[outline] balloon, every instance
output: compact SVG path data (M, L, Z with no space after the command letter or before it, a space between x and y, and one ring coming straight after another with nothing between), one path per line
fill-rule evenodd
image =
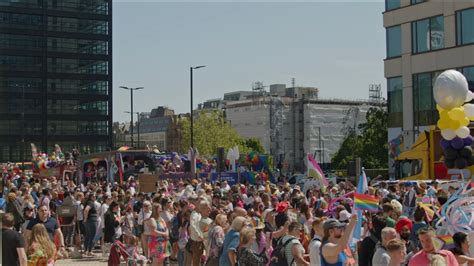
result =
M437 105L436 104L436 108L438 111L440 113L444 111L445 111L441 106Z
M450 160L446 159L444 163L445 163L446 167L450 169L454 168L455 166L454 160Z
M465 102L469 102L473 100L474 96L472 92L471 91L467 91L469 92L467 93Z
M447 120L449 121L448 123L448 127L449 129L456 130L460 128L461 126L460 120Z
M447 140L451 140L456 137L456 134L454 130L450 129L443 129L442 131L441 129L441 134L443 138Z
M459 119L460 125L460 126L465 127L467 127L469 125L470 121L467 117L463 117L460 121Z
M457 158L458 157L458 153L454 148L450 147L449 147L444 150L444 155L446 160L453 160Z
M470 146L466 146L464 147L459 151L459 155L467 159L470 159L472 155L472 148Z
M472 136L469 136L463 139L465 147L466 146L470 146L472 144L473 140Z
M464 118L465 117L464 110L462 107L456 107L454 108L448 112L449 117L454 120L460 120Z
M470 137L470 132L469 128L464 126L465 127L461 127L455 131L456 135L461 138L463 139L468 137L469 135Z
M467 117L474 117L474 104L465 104L464 107L464 112Z
M448 141L444 139L443 138L440 142L440 144L443 150L444 150L449 147L450 147L450 141Z
M444 119L439 119L437 123L438 128L441 129L445 129L449 128L450 124L450 122L449 124L450 120Z
M455 149L455 150L459 150L463 148L464 147L464 143L463 139L459 138L460 137L456 137L450 141L451 147Z
M461 169L466 168L468 164L467 160L465 158L459 157L461 158L457 158L454 162L456 168Z
M465 101L467 96L468 90L468 84L466 78L459 72L455 70L448 70L441 73L437 78L434 85L433 90L434 99L439 106L444 109L450 109L461 106Z

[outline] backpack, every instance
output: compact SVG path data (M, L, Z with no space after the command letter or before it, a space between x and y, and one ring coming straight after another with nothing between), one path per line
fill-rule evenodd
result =
M288 243L297 238L290 238L283 243L282 240L284 239L280 239L280 240L277 244L271 255L270 264L270 266L287 266L287 260L285 252L285 249L288 244ZM293 260L290 264L290 266L293 262Z

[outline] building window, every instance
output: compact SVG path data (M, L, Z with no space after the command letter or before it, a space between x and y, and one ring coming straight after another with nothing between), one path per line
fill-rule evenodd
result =
M413 75L413 93L414 125L419 126L434 125L438 119L438 113L436 110L436 104L433 97L432 91L432 87L436 78L442 72L432 72L430 73L425 73L417 74Z
M470 91L474 92L474 66L469 66L471 67L466 67L461 69L461 73L465 76L468 82L469 88Z
M444 48L444 16L438 16L431 18L412 22L412 53L419 53Z
M385 3L386 7L386 11L392 10L395 9L400 8L400 0L386 0Z
M425 0L411 0L411 5L412 5L425 2Z
M456 27L457 45L462 45L467 44L474 43L474 8L470 8L472 9L468 9L456 12Z
M402 77L387 78L388 103L389 121L389 127L401 127L403 124L403 94Z
M401 54L401 29L400 25L388 28L387 29L387 58L391 58L400 56Z

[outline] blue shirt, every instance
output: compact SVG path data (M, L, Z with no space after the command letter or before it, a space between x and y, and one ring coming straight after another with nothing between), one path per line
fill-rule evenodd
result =
M224 242L222 248L222 253L220 254L219 261L219 265L222 266L232 266L229 259L228 252L231 251L237 252L237 249L240 243L240 233L231 229L225 236Z

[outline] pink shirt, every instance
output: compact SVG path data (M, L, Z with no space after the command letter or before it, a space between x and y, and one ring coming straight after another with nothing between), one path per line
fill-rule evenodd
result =
M427 253L425 251L421 250L413 256L408 265L411 266L416 266L431 265L430 260ZM454 255L450 251L446 250L440 250L436 253L442 255L449 266L457 266L459 265Z

